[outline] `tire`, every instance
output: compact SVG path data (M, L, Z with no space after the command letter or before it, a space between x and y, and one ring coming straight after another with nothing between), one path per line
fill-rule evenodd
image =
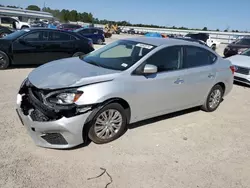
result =
M85 53L81 52L77 52L73 54L72 57L79 57L85 55Z
M215 51L216 49L216 44L213 44L211 47L211 49Z
M103 44L103 40L102 39L98 39L97 42L97 44L102 45Z
M105 106L98 111L91 121L91 126L88 132L88 136L94 143L99 144L104 144L112 141L117 139L118 138L126 131L127 125L127 119L126 114L124 109L120 104L116 103L110 103ZM110 110L113 111L112 115L119 118L114 118L114 121L117 121L120 117L122 121L119 121L119 124L115 123L111 124L112 123L107 123L102 126L101 127L101 123L97 123L102 121L105 122L105 118L104 118L103 114L106 113L106 117L110 116L107 114ZM112 136L110 129L114 131ZM116 129L115 128L115 127L120 127ZM106 118L109 122L108 118ZM103 132L103 133L100 132L104 131Z
M224 91L220 85L215 85L211 90L209 93L205 102L202 106L201 109L204 111L208 112L212 112L216 110L219 106L223 98ZM216 93L219 95L217 99L216 100L216 104L212 105L210 104L212 99L216 92L220 92L220 94Z
M27 26L22 26L21 29L26 29L30 27Z
M9 67L10 63L9 57L4 53L5 52L0 51L0 70L7 69Z
M4 32L0 32L0 38L2 38L8 35L8 33Z

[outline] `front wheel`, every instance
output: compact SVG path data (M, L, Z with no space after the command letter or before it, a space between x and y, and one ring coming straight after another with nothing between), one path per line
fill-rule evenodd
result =
M112 103L107 105L99 111L97 113L94 117L91 122L91 126L88 133L88 136L94 143L101 144L107 143L112 141L118 138L125 132L126 128L126 124L127 124L125 111L123 107L120 104L116 103Z
M73 54L72 57L80 57L86 54L82 52L77 52Z
M103 44L103 40L102 39L98 39L97 42L97 44L102 45Z
M222 100L224 91L223 90L221 86L219 85L215 85L211 90L208 95L206 100L202 107L201 106L202 110L203 110L207 112L212 112L216 110L219 106Z
M211 47L211 49L215 51L216 49L216 45L214 43Z
M0 70L3 69L1 70L8 68L10 63L9 60L9 58L4 52L0 51Z

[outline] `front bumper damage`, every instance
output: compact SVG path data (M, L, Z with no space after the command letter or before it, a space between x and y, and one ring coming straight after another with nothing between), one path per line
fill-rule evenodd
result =
M84 126L87 121L89 116L92 112L93 106L82 106L80 107L75 105L67 106L49 106L43 101L42 94L44 92L51 92L49 91L40 90L36 88L27 80L21 87L19 92L17 96L17 106L16 110L21 121L26 128L29 134L35 143L37 145L42 147L63 149L66 148L71 148L84 143L83 134L83 130Z

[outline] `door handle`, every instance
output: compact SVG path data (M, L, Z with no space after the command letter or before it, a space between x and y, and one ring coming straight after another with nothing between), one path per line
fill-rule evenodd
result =
M184 80L179 78L173 83L178 84L180 84L184 83Z
M208 78L214 78L215 76L215 75L210 73L208 76Z

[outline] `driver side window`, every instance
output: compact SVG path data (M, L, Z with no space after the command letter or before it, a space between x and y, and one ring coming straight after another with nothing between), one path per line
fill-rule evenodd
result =
M43 38L43 32L41 31L35 31L37 32L33 32L28 34L23 37L23 39L29 42L41 41L45 40Z
M163 72L177 70L181 68L182 54L182 47L178 46L174 46L172 47L167 47L158 51L146 60L146 64L151 64L157 66L158 70L158 72Z

